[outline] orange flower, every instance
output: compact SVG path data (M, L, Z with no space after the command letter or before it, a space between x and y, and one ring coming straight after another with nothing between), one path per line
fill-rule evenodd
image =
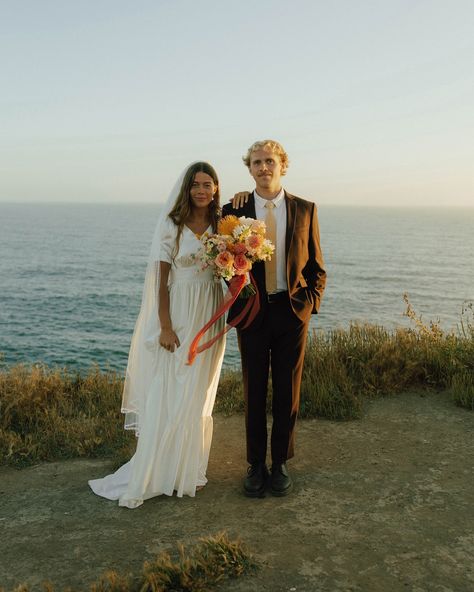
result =
M243 254L239 254L235 256L233 263L234 267L236 271L236 275L241 275L245 273L250 270L252 266L249 260Z
M232 254L227 251L223 251L218 254L215 260L215 263L218 268L231 268L234 261Z
M224 235L232 235L233 230L239 225L239 219L233 215L229 215L224 217L219 221L218 226L218 233Z
M263 244L263 236L259 234L252 234L247 238L246 243L250 249L256 250L257 249Z
M233 247L232 252L237 255L240 254L245 254L247 251L247 246L243 243L236 243Z

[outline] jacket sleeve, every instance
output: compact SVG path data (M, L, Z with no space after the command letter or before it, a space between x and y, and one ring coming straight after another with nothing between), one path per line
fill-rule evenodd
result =
M317 313L319 309L326 283L326 279L327 275L325 270L325 266L320 244L320 236L316 204L311 204L310 222L308 242L308 261L303 271L303 275L307 283L314 300L312 313Z
M239 211L234 209L231 202L227 202L222 208L222 217L229 215L239 215Z

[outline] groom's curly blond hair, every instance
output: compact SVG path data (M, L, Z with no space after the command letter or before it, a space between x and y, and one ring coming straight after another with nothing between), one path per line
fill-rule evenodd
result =
M288 156L286 152L280 143L274 140L268 139L267 140L257 141L252 144L247 151L246 155L243 156L242 159L245 165L250 169L251 154L255 151L263 149L268 149L279 156L281 164L281 175L285 175L289 164L289 160Z

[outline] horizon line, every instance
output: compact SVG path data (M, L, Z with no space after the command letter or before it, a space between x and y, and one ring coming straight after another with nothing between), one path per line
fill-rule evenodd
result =
M368 204L358 204L319 202L314 202L319 207L350 208L369 208L392 209L465 209L469 210L474 209L474 205L458 204ZM128 205L145 206L152 205L157 206L164 205L165 202L145 201L81 201L77 200L71 201L47 200L24 200L20 201L0 200L0 205L93 205L108 205L113 206Z

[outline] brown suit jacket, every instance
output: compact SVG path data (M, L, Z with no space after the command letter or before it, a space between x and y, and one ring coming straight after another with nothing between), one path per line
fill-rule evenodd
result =
M317 216L317 209L315 204L285 192L285 196L287 216L286 235L286 264L287 282L292 310L303 321L307 320L311 314L318 312L326 281L326 273L320 245L319 228ZM255 263L251 272L256 282L260 295L260 310L250 328L255 328L260 324L266 305L265 269L263 262ZM234 209L230 203L223 206L223 216L231 214L253 218L256 218L255 202L253 192L247 202L242 208ZM246 301L239 298L231 308L228 319L230 321L241 311Z

